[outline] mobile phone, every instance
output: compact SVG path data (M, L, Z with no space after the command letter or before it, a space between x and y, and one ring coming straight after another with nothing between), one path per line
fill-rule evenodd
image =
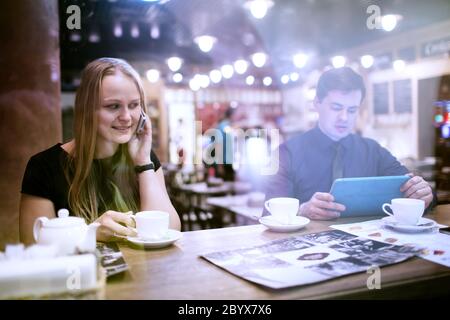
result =
M143 133L142 132L145 126L147 119L147 118L144 112L142 110L141 113L138 123L136 131L136 135L137 134Z
M447 228L443 228L439 229L439 232L447 234L450 234L450 227L445 227Z

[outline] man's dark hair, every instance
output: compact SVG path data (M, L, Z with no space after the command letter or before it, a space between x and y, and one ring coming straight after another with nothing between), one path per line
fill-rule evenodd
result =
M231 107L228 107L225 111L223 115L223 119L230 119L233 115L235 110L230 106Z
M362 77L349 67L342 67L340 68L334 68L327 71L323 73L320 77L317 85L316 92L317 99L321 102L326 96L330 91L335 90L346 92L357 90L361 90L361 103L365 96L366 91L364 83Z

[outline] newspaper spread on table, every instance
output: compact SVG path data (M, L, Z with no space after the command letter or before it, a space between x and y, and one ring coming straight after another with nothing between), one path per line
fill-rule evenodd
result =
M203 258L220 267L244 279L272 288L277 289L314 283L358 272L366 272L374 266L380 267L404 261L420 253L421 248L415 245L399 245L362 237L339 230L332 230L316 233L288 237L260 245L225 251L214 252L202 255Z

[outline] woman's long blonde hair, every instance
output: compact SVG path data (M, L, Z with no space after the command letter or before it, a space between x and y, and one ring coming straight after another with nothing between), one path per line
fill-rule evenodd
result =
M102 166L93 166L97 137L97 122L96 109L101 108L101 89L103 77L121 72L135 83L140 95L140 105L146 113L145 95L139 74L124 60L113 58L100 58L88 64L82 73L81 82L76 94L74 113L74 133L75 147L65 168L65 175L69 182L68 201L69 207L76 216L80 216L91 222L97 219L104 212L99 212L99 208L120 211L137 211L139 206L139 191L133 164L129 154L127 144L121 144L111 160ZM109 198L99 191L103 188L109 189L111 194ZM108 181L98 181L104 178Z

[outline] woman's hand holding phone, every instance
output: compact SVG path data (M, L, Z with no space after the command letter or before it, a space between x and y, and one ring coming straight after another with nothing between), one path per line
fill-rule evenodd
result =
M135 165L144 165L150 163L150 156L152 141L152 134L151 121L148 120L148 116L141 110L141 115L137 124L135 133L131 139L128 144L129 153Z
M141 111L141 113L138 124L136 130L136 135L138 135L142 133L145 128L146 120L147 122L147 117L144 112Z

